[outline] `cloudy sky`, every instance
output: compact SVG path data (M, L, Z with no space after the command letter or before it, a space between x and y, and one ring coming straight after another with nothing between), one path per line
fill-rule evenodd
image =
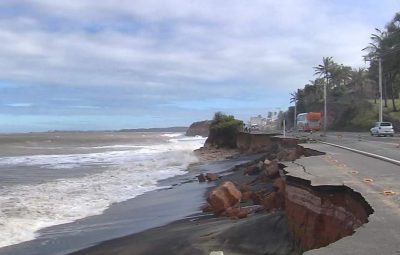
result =
M314 77L312 67L318 65L324 56L333 56L335 61L356 67L364 67L361 49L369 43L369 37L375 27L383 28L400 8L399 0L331 0L256 0L252 1L236 0L62 0L1 0L0 8L0 132L44 131L57 129L70 130L88 130L187 125L194 121L211 118L214 112L222 111L246 120L252 115L263 114L279 108L285 110L289 104L289 93L301 87Z

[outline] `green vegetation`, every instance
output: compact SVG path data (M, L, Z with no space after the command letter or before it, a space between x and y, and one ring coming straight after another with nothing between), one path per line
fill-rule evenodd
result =
M235 119L233 115L227 115L220 112L215 113L215 114L210 127L210 133L208 138L207 143L213 145L220 147L224 147L235 148L236 146L236 138L237 134L243 127L243 121Z
M333 128L337 130L350 131L365 131L369 130L378 119L378 113L373 111L373 105L366 101L362 101L355 103L346 107L343 113L343 117L336 121Z
M395 119L399 119L400 121L400 111L395 111L395 109L400 109L400 99L394 99L395 107L394 109L392 104L388 104L387 107L383 107L383 110L384 114L390 116ZM373 104L373 111L377 114L378 114L379 108L379 102L375 103L375 100L369 100L370 103Z
M324 89L326 88L328 110L327 114L328 118L328 127L332 129L343 130L352 130L356 131L369 129L373 122L377 121L378 117L378 99L380 95L378 86L379 76L379 59L381 60L382 68L382 94L385 106L384 111L384 119L398 123L397 126L400 126L400 101L399 97L400 87L400 12L385 26L384 30L376 29L376 33L371 35L371 43L362 50L366 52L364 59L370 63L369 69L359 68L357 69L335 62L333 57L322 57L322 63L314 68L316 78L312 80L302 88L290 93L290 102L295 103L295 107L291 107L286 115L287 122L290 126L293 122L295 112L297 113L314 111L323 112L324 106Z

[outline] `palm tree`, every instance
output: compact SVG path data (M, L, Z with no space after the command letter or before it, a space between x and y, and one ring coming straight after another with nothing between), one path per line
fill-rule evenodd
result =
M315 67L314 66L315 74L316 75L323 76L326 81L326 85L329 85L329 82L331 78L331 76L335 66L335 62L334 62L332 57L323 57L323 63Z
M385 31L381 31L380 29L376 28L375 29L377 33L376 34L372 34L370 38L373 41L368 46L361 50L368 50L368 54L363 58L367 61L374 61L378 60L379 62L379 95L381 99L380 101L379 116L379 121L382 121L383 116L382 107L382 98L383 94L382 83L382 73L381 68L382 58L384 54L384 41L386 37L387 39L387 32ZM385 105L387 108L387 103L386 92L385 95Z
M324 85L324 135L326 135L327 117L327 86L329 85L329 81L331 77L332 71L335 64L331 57L323 57L323 63L314 68L315 72L315 75L319 75L324 77L326 79L326 83Z
M290 99L290 103L294 103L294 120L293 127L295 131L297 127L297 102L299 99L299 95L298 91L296 91L291 93L290 94L291 98Z
M366 83L367 79L367 73L365 69L366 68L360 68L353 70L351 73L351 81L349 84L354 90L355 92L361 96L364 94L364 87Z

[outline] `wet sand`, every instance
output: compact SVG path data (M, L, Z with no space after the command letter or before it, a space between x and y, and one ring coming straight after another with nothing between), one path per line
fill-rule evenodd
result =
M284 212L280 211L270 213L256 213L245 219L232 219L224 217L217 217L212 214L200 212L163 226L154 228L124 237L104 242L89 248L70 254L73 255L103 255L107 254L124 255L132 254L143 255L149 254L166 255L176 254L177 255L208 255L212 251L223 251L227 254L239 255L240 254L262 254L291 255L300 254L296 249L295 245L287 226L287 219ZM223 176L216 184L228 180L232 180L236 182L246 182L253 179L253 177L243 175L242 171L234 171L227 175ZM205 193L202 197L204 202L198 205L199 209L205 202ZM201 183L195 183L192 185L204 185Z
M107 241L99 245L72 254L75 255L102 255L106 254L127 255L143 255L147 254L168 255L190 255L208 255L212 251L224 251L224 254L230 254L234 255L245 254L252 254L256 255L269 254L274 254L278 255L282 254L299 254L296 250L287 227L287 222L286 217L282 211L269 214L261 214L255 215L247 219L238 220L234 220L226 218L216 218L212 216L201 215L190 218L183 219L161 227L155 228L132 235L118 239Z
M129 200L119 203L114 204L102 214L81 219L71 223L46 228L39 231L39 236L34 240L6 247L0 248L0 255L45 255L66 254L80 250L94 245L95 248L100 243L107 240L118 238L165 225L184 218L190 215L198 214L205 202L205 195L207 190L218 184L216 182L204 183L199 183L196 176L203 172L219 172L223 175L230 171L235 165L244 164L258 159L261 155L249 155L233 159L196 164L191 166L188 173L160 181L158 185L166 188L149 192ZM80 233L69 234L69 229L81 229ZM115 254L111 252L102 254Z

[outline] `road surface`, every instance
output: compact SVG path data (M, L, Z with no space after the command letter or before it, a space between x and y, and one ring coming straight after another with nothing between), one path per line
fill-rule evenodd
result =
M356 191L361 193L368 203L372 206L375 211L369 218L370 222L357 229L354 235L346 237L326 247L306 252L307 255L362 254L368 255L385 254L400 254L400 166L395 164L372 157L363 155L316 141L304 144L303 146L326 153L325 155L296 159L296 164L288 163L287 171L291 175L311 180L312 185L346 185ZM326 137L321 138L318 134L312 134L313 138L326 142L376 154L396 160L400 160L400 137L372 137L367 133L328 133ZM306 171L299 171L298 164L304 166Z

